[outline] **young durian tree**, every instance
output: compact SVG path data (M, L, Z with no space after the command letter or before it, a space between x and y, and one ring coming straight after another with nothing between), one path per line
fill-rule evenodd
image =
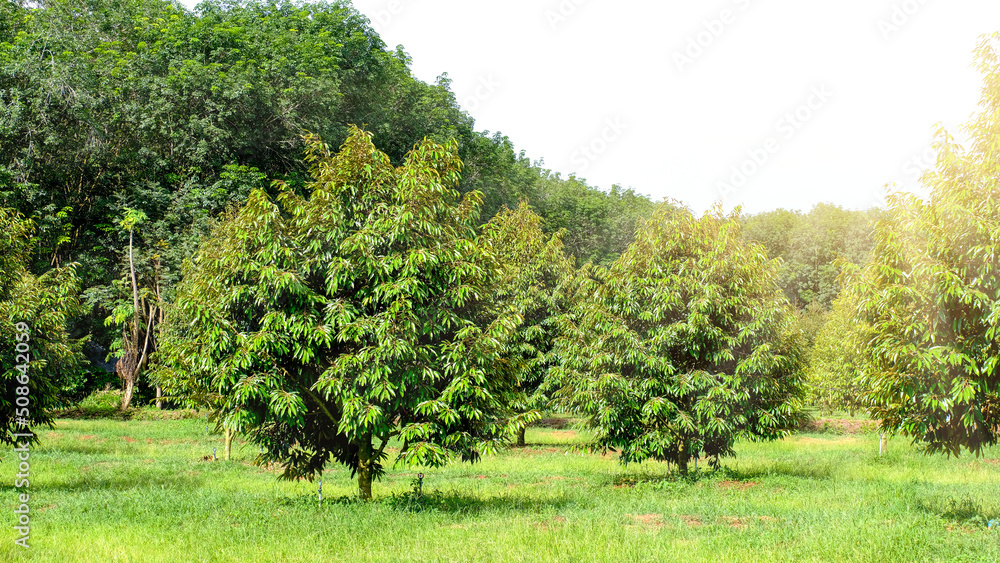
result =
M567 317L555 350L563 363L552 370L553 379L560 383L559 400L585 417L594 434L593 449L618 451L623 464L651 459L676 463L681 473L687 473L689 461L705 456L717 468L722 457L734 455L733 446L738 439L771 440L782 437L799 424L803 388L800 343L791 329L791 310L777 282L777 266L759 245L742 240L738 215L724 216L718 209L697 220L690 212L662 202L650 219L641 225L632 244L609 269L594 268L578 283L575 314Z
M416 146L397 169L375 148L368 133L354 127L335 156L316 136L306 138L311 177L305 197L283 187L274 201L258 189L242 207L226 215L187 266L170 319L179 330L169 329L160 354L160 379L169 389L196 389L212 394L221 419L264 450L257 461L282 463L285 478L314 478L332 459L357 475L360 498L372 499L372 481L385 473L390 441L398 443L397 463L440 466L454 457L473 462L505 445L517 430L509 415L517 381L505 349L521 318L515 313L501 311L489 300L500 271L494 256L476 245L479 193L460 196L456 189L461 167L455 143L442 145L426 140Z

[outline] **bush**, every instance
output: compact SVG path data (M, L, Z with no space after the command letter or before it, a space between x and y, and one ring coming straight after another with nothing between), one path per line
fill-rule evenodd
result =
M122 398L122 390L96 390L81 401L75 407L54 411L53 416L60 418L116 418L129 419L131 412L123 412L119 410Z
M99 390L93 392L79 403L76 407L82 410L117 410L122 401L122 394L121 390Z

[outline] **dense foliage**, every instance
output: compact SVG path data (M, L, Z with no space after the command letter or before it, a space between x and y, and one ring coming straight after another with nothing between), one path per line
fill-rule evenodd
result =
M502 272L495 286L495 300L499 305L514 308L524 319L510 343L507 353L516 366L518 377L518 396L513 408L518 412L528 415L521 420L526 423L540 415L541 411L548 408L551 401L544 384L547 371L560 360L554 355L553 344L558 332L558 319L571 308L565 287L574 274L572 259L564 253L561 239L562 231L550 236L543 232L541 218L523 201L515 210L502 209L483 229L479 244L498 259ZM518 445L524 445L524 426L519 426Z
M33 427L52 424L51 409L57 405L62 391L76 383L83 358L81 341L70 338L66 329L68 318L79 311L79 283L72 264L52 269L37 277L28 272L25 263L29 254L33 224L9 209L0 208L0 348L0 389L0 444L35 442L36 437L14 439L13 433L30 433Z
M1000 183L1000 162L995 158L1000 106L1000 64L994 46L1000 36L985 38L978 52L979 69L986 75L980 115L965 128L973 142L968 150L961 149L947 133L941 132L937 167L922 179L932 191L928 201L903 193L891 197L889 215L878 224L873 259L863 272L857 319L870 326L862 351L872 364L865 378L874 415L880 419L884 430L910 436L932 450L958 455L963 449L979 454L984 448L997 443L1000 432Z
M193 12L167 0L50 0L29 4L4 0L0 10L0 205L15 209L36 223L28 268L37 275L60 263L77 262L87 310L68 324L71 334L88 336L115 360L125 358L142 388L149 383L139 375L143 362L127 360L147 345L155 353L158 319L181 276L181 262L193 254L213 219L228 207L241 205L253 189L275 195L269 181L280 178L301 195L306 177L301 136L307 130L339 145L351 124L363 124L396 166L413 145L426 137L441 143L455 140L465 168L458 191L483 193L482 219L528 198L553 230L566 229L567 252L581 260L612 261L632 238L635 220L651 208L649 200L630 191L604 192L574 179L563 180L536 166L502 134L474 131L474 121L458 106L446 74L430 85L413 78L405 51L388 49L365 18L346 2L206 1ZM135 230L121 227L131 213L146 218Z
M863 339L868 331L853 318L859 298L856 286L845 281L846 287L834 302L829 317L816 334L814 344L808 350L808 365L806 371L806 379L809 399L819 405L821 411L832 413L836 410L846 411L852 416L866 407L865 389L859 379L865 371L864 356L860 351L864 345ZM853 268L849 273L855 273L858 268Z
M651 459L675 462L684 473L690 460L707 456L716 467L721 457L731 456L736 439L766 440L781 437L796 425L802 392L800 350L790 326L790 309L777 284L777 264L768 258L760 246L743 242L738 218L715 211L698 220L688 212L663 203L641 227L635 240L609 269L594 268L576 290L576 311L556 345L563 364L552 371L562 387L558 394L565 405L588 418L598 448L619 450L623 464Z
M744 221L744 234L747 238L764 246L769 256L783 260L779 269L779 283L794 306L805 309L810 305L817 305L829 311L840 290L838 278L846 264L864 265L867 261L873 244L873 221L880 216L880 210L852 211L828 204L818 204L808 214L780 209L746 217Z
M739 438L773 439L792 426L805 396L825 408L871 409L886 431L905 434L940 452L976 451L997 442L1000 406L1000 274L995 270L1000 237L995 139L1000 128L1000 69L992 37L976 53L986 79L980 116L968 128L973 146L965 151L943 132L937 169L924 178L932 197L892 196L887 210L852 211L821 203L807 213L780 209L747 217L710 212L700 220L682 205L659 203L620 185L605 191L532 162L503 134L475 130L472 118L458 106L446 74L429 84L413 78L405 50L387 48L366 19L346 1L208 0L189 11L174 0L0 0L0 344L14 350L22 327L30 328L32 424L46 424L51 407L115 380L97 366L117 368L126 409L134 392L146 402L162 382L176 402L212 408L229 438L238 430L266 448L260 461L281 461L288 477L313 477L331 458L357 471L363 496L383 469L388 439L403 439L401 462L439 464L454 454L472 460L512 438L556 399L585 416L597 433L596 447L620 450L623 463L657 458L685 465L698 454L719 461ZM5 354L0 372L8 392L0 402L0 442L13 432L17 368ZM319 138L345 149L331 156Z
M309 139L307 158L312 164L306 197L283 187L274 201L261 190L252 192L246 205L228 215L198 251L181 284L173 321L182 327L180 339L163 343L164 381L168 387L205 389L220 396L217 405L232 427L266 449L258 460L282 462L286 478L313 477L332 459L356 471L362 498L371 498L371 481L383 474L390 438L402 440L397 462L441 466L454 454L469 462L502 446L519 423L507 416L517 377L503 351L521 316L490 303L490 289L500 278L495 258L476 244L479 193L460 196L455 189L461 167L456 146L425 141L413 149L398 169L371 144L369 134L355 129L335 157L316 136Z

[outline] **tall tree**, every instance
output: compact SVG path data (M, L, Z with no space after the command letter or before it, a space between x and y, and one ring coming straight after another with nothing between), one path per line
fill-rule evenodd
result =
M518 380L518 392L514 410L524 416L515 421L518 426L517 445L524 446L525 425L540 416L540 410L549 407L549 398L543 383L549 368L559 362L552 352L557 332L557 319L568 311L569 305L564 286L574 274L572 259L564 253L561 239L562 231L549 236L542 230L542 219L523 201L516 209L503 209L484 226L480 241L482 247L496 256L502 266L502 274L495 286L496 303L515 309L523 318L523 322L512 339L509 348L512 360L517 362Z
M129 297L114 312L106 322L122 326L122 336L112 347L112 353L117 352L120 357L116 364L116 372L124 384L124 390L121 403L121 410L126 410L130 407L140 372L144 371L150 357L155 351L157 340L155 334L159 324L163 321L163 310L159 274L159 257L155 256L156 265L151 284L140 287L134 251L134 238L139 226L148 219L143 212L127 208L125 215L119 223L122 229L128 232L127 269L123 284ZM160 393L157 387L158 405Z
M566 230L563 240L567 253L575 258L579 264L590 262L606 266L615 261L633 239L639 222L652 214L655 206L650 200L631 189L622 189L619 185L606 192L594 187L575 177L564 178L543 170L538 182L536 199L533 203L550 231Z
M52 424L51 410L59 403L60 387L76 373L82 360L82 341L71 339L66 330L68 320L79 312L79 281L74 272L74 265L64 265L36 276L27 271L26 264L29 260L33 225L14 211L0 207L0 343L5 351L0 357L0 386L4 390L0 399L0 443L37 442L37 436L14 438L14 433L28 433L32 427Z
M479 193L460 197L456 189L461 167L455 144L439 145L427 140L415 147L398 169L373 145L369 134L355 128L334 157L317 137L307 138L311 180L303 197L283 187L274 201L259 189L252 192L246 205L228 214L190 263L173 309L174 337L161 345L162 380L169 388L204 388L220 396L221 414L239 431L266 450L257 460L282 462L285 478L313 478L332 459L349 467L358 479L360 497L370 500L372 480L383 475L390 439L402 441L396 463L441 465L455 455L468 462L501 447L517 430L509 412L517 380L511 361L505 360L505 347L521 320L517 313L498 314L488 300L500 270L494 258L475 243Z
M1000 121L1000 59L995 47L1000 34L984 37L975 57L985 78L979 114L964 128L972 142L968 150L961 148L946 131L939 131L937 166L922 178L931 196L926 200L907 194L890 195L888 216L876 226L874 258L861 275L862 297L857 310L857 320L870 326L864 349L871 365L865 379L873 412L886 432L903 434L923 444L929 451L959 455L964 449L977 454L997 443L1000 432L1000 182L1000 165L995 150Z
M231 176L281 178L300 191L307 171L301 160L303 131L314 131L337 144L346 137L349 123L365 123L378 133L379 146L398 165L415 142L428 136L442 143L454 137L472 158L475 188L488 187L511 166L508 144L473 132L472 119L459 108L446 80L427 85L411 76L409 58L401 49L389 50L361 14L346 2L228 1L208 0L190 12L178 3L161 0L43 0L32 4L2 2L0 53L0 205L15 208L35 222L36 249L28 268L37 274L63 262L78 262L89 311L89 324L81 327L106 346L118 332L100 322L113 313L120 295L114 284L130 271L119 259L129 248L115 222L131 208L147 215L146 235L131 248L139 277L151 270L154 255L160 255L163 296L169 301L183 260L207 231L200 215L214 217L229 205L243 203L254 181L233 181Z
M760 246L743 242L738 216L725 217L718 209L698 220L689 212L663 202L649 220L642 223L634 242L609 269L596 268L577 290L578 308L556 345L563 363L553 369L553 377L561 383L560 398L586 418L595 435L594 448L619 450L623 464L651 459L674 462L686 474L689 460L706 455L716 467L721 457L732 456L736 439L766 440L779 438L796 426L802 393L800 345L790 329L790 309L777 284L777 267Z
M862 211L846 210L834 205L820 203L807 213L795 212L781 209L746 217L744 221L746 238L764 245L769 256L783 260L779 269L779 283L794 306L805 309L814 303L828 312L841 289L837 278L848 264L863 265L867 260L873 244L873 221L878 218L880 211L873 209Z

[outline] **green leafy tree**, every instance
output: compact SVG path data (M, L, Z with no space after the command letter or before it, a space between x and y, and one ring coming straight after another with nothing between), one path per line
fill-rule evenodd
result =
M814 303L828 312L840 290L838 278L845 266L852 264L859 265L866 263L873 244L873 222L880 214L880 210L852 211L829 204L817 204L808 214L780 209L744 218L745 237L766 247L769 256L783 260L779 269L779 284L785 291L790 302L798 308L806 309Z
M476 244L479 193L460 196L456 189L461 167L455 144L419 143L398 169L373 145L369 134L355 128L334 157L316 136L307 139L311 179L305 197L283 187L274 201L259 189L251 193L246 205L228 214L199 249L181 282L172 316L171 338L160 345L161 379L168 389L203 389L218 396L220 416L266 451L257 460L284 464L284 478L313 478L333 459L357 474L360 497L370 500L372 480L383 475L390 439L402 441L396 463L442 465L454 456L472 462L504 445L517 430L509 411L516 392L516 371L505 355L507 343L521 321L517 314L497 314L489 298L500 271L495 259Z
M648 217L653 213L654 205L648 198L617 186L606 192L588 185L584 181L572 176L566 179L543 170L538 181L536 200L532 202L548 229L555 232L565 229L563 240L567 254L573 256L579 264L590 262L606 266L614 262L634 238L639 221Z
M706 455L717 468L721 457L732 456L736 439L765 440L780 438L797 425L803 392L799 344L791 328L790 309L777 283L777 267L760 246L743 242L738 216L724 217L718 209L698 220L689 212L664 203L640 226L635 240L609 269L596 268L577 290L578 308L557 343L557 353L564 361L552 373L562 386L558 394L565 403L586 417L595 435L594 448L619 450L622 464L652 459L674 463L686 474L689 460Z
M14 433L27 433L29 428L52 423L51 410L60 403L60 394L65 382L76 374L83 359L82 348L83 341L70 338L66 329L69 320L80 313L79 282L72 264L52 269L39 276L34 276L27 271L33 225L11 209L0 208L0 344L5 352L0 355L0 386L4 390L0 400L0 444L15 444ZM28 439L18 438L16 442L38 442L35 435ZM18 397L27 397L27 404L17 404ZM26 386L29 392L25 395L17 390Z
M931 191L927 201L909 194L890 195L888 216L877 225L873 259L861 275L862 297L857 313L858 321L870 326L865 349L870 367L864 378L873 412L886 432L903 434L924 445L928 451L959 455L964 449L977 454L997 443L1000 430L1000 215L1000 165L995 152L1000 106L1000 65L995 47L1000 35L985 37L977 52L977 63L985 78L980 114L964 127L972 142L967 150L959 146L947 132L939 131L937 167L924 175L923 182Z
M855 322L854 315L859 297L856 290L848 286L836 299L828 319L816 336L814 345L810 348L806 377L810 400L819 405L822 410L832 413L834 409L846 410L853 416L856 411L865 407L865 394L860 379L865 370L863 363L863 339L866 329ZM858 267L851 267L844 279L850 279L850 274L857 271Z
M306 173L301 135L306 129L338 144L346 137L349 123L365 123L378 134L379 146L398 165L415 142L427 136L440 142L458 137L461 153L469 158L469 191L501 184L496 180L524 164L515 162L509 143L474 132L472 119L460 109L446 79L429 85L413 78L405 51L387 49L366 19L346 2L205 1L191 12L176 2L157 0L47 0L29 3L2 2L0 18L0 206L15 208L36 223L29 270L37 274L63 262L78 262L88 313L78 329L108 348L120 331L103 323L125 299L117 284L132 273L121 257L129 251L129 237L116 223L131 208L148 217L131 250L138 278L152 279L159 255L162 297L169 302L182 264L207 231L205 218L215 218L226 206L243 204L256 176L285 179L300 194ZM523 192L523 179L510 190Z
M553 356L553 346L558 331L557 320L570 307L563 286L574 274L572 259L564 253L561 238L562 232L548 236L542 229L542 219L524 201L515 209L503 209L484 226L480 241L485 250L494 254L502 265L502 274L496 285L496 302L502 306L513 307L524 320L508 346L514 361L518 362L518 398L513 408L523 415L518 421L517 444L523 447L525 426L540 415L539 411L548 407L550 398L543 385L548 369L559 360Z

